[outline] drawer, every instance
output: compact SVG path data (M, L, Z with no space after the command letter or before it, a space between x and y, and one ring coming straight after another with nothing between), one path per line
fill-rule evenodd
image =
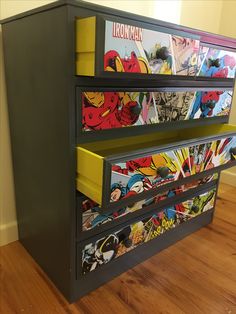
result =
M123 223L129 219L132 219L148 212L154 209L157 210L170 203L176 203L189 196L198 195L203 190L209 189L217 184L218 180L218 173L214 173L214 174L198 178L182 185L178 185L178 181L171 189L160 192L152 197L138 201L138 202L128 204L121 208L109 212L101 213L101 209L97 203L85 196L78 197L77 218L77 234L79 239L97 234L101 232L117 225Z
M89 88L85 89L77 88L78 112L78 129L79 134L84 134L88 132L98 134L98 131L129 127L128 133L131 131L130 127L146 129L150 131L150 127L155 130L160 126L171 127L184 127L188 122L192 123L196 121L204 123L212 123L212 119L217 117L223 119L216 122L227 122L231 108L233 89L219 89L207 88L201 89L187 88L183 89L179 88L166 88L142 89L138 88L134 89L128 88L119 90L114 88Z
M218 78L234 78L236 69L236 50L225 50L225 48L216 46L212 46L201 44L200 47L198 61L198 71L197 75L200 76Z
M193 220L198 216L210 210L214 207L216 194L216 188L203 192L197 196L186 200L180 203L170 205L161 211L156 212L154 211L121 227L115 228L94 238L90 238L81 244L82 251L80 263L81 261L81 271L83 275L93 271L114 260L126 254L140 246L152 241L156 238L161 237L166 233L175 228L184 229L187 221Z
M117 77L123 74L136 77L150 74L163 75L172 75L195 76L197 69L197 63L200 43L199 36L178 30L132 20L107 16L96 15L88 18L78 18L76 21L76 74L87 76L104 76Z
M158 191L159 187L165 185L167 189L178 180L179 184L184 184L184 180L192 175L194 181L194 176L200 173L204 175L211 172L235 165L236 153L236 126L230 125L214 125L207 128L195 128L170 132L165 132L108 141L88 143L77 147L77 190L81 192L99 204L103 209L108 210L112 208L117 208L131 202L155 195Z

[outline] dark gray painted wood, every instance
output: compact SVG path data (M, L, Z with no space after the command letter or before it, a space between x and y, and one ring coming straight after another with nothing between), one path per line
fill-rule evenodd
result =
M3 36L10 124L15 186L16 202L20 241L61 290L69 298L71 293L70 280L73 256L75 250L71 248L74 242L74 223L76 190L75 185L75 124L74 120L75 103L73 97L69 96L71 92L70 82L72 73L69 67L71 48L68 44L67 9L65 6L26 17L3 25Z

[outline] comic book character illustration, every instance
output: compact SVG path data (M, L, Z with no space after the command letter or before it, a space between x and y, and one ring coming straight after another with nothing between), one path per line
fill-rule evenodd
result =
M157 114L157 113L155 110L154 103L153 105L152 98L152 93L148 92L141 92L137 93L134 93L138 95L138 101L139 103L142 107L141 115L142 119L142 123L140 124L147 124L158 123Z
M215 190L213 190L205 194L197 196L193 199L192 205L189 210L189 214L196 215L197 215L203 212L207 209L212 208L211 200L212 201L213 201L215 196Z
M140 174L136 174L132 176L131 176L126 186L125 187L118 183L119 184L116 183L112 184L111 189L111 195L110 200L111 202L115 202L122 198L127 198L134 195L141 193L152 188L152 185L148 178Z
M204 162L205 154L206 156L207 145L205 144L201 144L194 147L193 165L191 166L194 167L194 173L199 173L201 171L201 167Z
M186 116L191 103L193 100L195 92L156 92L155 94L154 92L155 101L158 111L158 115L160 123L161 122L173 121L177 121L186 119Z
M115 258L120 244L122 244L126 247L129 248L132 244L129 237L131 230L130 226L125 228L114 234L111 234L104 238L100 239L96 241L95 245L90 245L92 244L87 245L83 251L82 262L82 269L83 273L89 272L110 261Z
M212 142L208 143L206 143L193 146L189 147L189 158L186 159L185 164L185 170L186 170L185 174L186 176L191 175L193 175L203 171L203 170L207 170L215 167L216 165L212 161L212 156L214 151L214 147L212 146Z
M83 213L82 218L83 224L82 226L83 230L88 230L109 222L128 214L136 211L151 205L159 203L164 200L175 196L183 192L216 179L218 178L218 174L216 172L215 174L202 178L172 189L166 191L161 193L159 193L155 196L135 202L136 203L131 203L126 206L119 209L114 212L109 212L100 214L100 209L98 206L98 204L89 199L83 201L82 206ZM182 203L175 205L175 210L180 213L185 211L185 208Z
M112 183L111 190L111 194L110 198L111 202L115 202L119 200L120 199L121 199L126 196L127 192L126 188L122 186L122 185L118 183L114 183L113 185Z
M126 212L126 208L121 208L116 211L117 212L112 212L100 213L100 209L99 205L90 199L87 199L82 202L82 209L83 213L82 218L82 226L83 230L90 230L88 229L94 228L101 225L114 220L115 219L119 216L121 216Z
M124 173L124 169L127 174L130 175L129 181L125 184L127 193L124 197L126 198L133 195L140 193L153 188L153 186L158 185L164 181L172 181L174 178L172 174L171 175L170 170L166 165L166 159L160 155L155 155L128 161L125 164L125 169L118 165L114 165L112 168L112 175L114 176L115 172L119 172Z
M155 212L139 221L135 222L128 226L118 231L85 246L83 250L82 261L83 274L94 270L102 265L107 263L113 259L117 258L140 245L153 239L161 235L169 230L186 221L191 219L205 211L210 210L213 206L215 194L215 189L199 195L176 205L172 205L161 211Z
M83 116L83 130L99 130L106 129L115 128L132 125L137 121L142 110L140 103L131 99L129 94L124 92L82 92L82 102L83 106L82 110Z
M200 109L201 113L200 117L203 118L207 117L212 116L214 108L219 100L221 95L223 94L223 91L209 91L205 92L197 92L195 101L193 106L192 111L189 118L193 120L196 114Z
M114 183L118 183L122 186L126 188L126 194L122 198L126 198L153 188L162 184L173 181L175 179L176 167L171 157L169 157L167 153L158 154L146 157L128 161L123 164L116 164L112 166L112 182L111 189ZM123 182L122 185L119 181ZM111 201L114 201L112 197ZM119 172L121 174L119 177ZM119 200L117 198L115 201ZM121 195L121 193L118 194Z
M211 48L207 50L202 45L200 54L204 55L199 63L200 70L199 71L199 75L201 75L209 77L221 77L225 78L230 77L234 77L235 75L236 63L236 54L232 52Z
M162 46L158 43L148 51L145 50L145 54L149 63L152 73L165 74L173 74L173 69L172 71L173 64L173 60L171 54L167 46Z
M86 273L91 271L99 267L100 265L105 264L111 260L115 255L116 254L119 242L119 239L116 234L112 234L107 237L99 240L95 243L95 246L89 245L87 246L83 252L83 258L82 269L83 273Z
M110 50L105 53L104 58L104 67L105 71L119 72L138 73L151 73L150 68L145 58L144 58L140 56L137 57L136 53L133 50L128 56L127 52L123 58L122 59L118 52L114 50Z
M111 213L104 214L100 214L98 210L95 209L97 208L94 208L85 214L87 215L82 218L84 218L83 225L83 230L88 230L90 229L101 225L114 220L113 214ZM86 216L88 216L89 217L86 222ZM92 216L92 220L91 218Z
M153 189L161 185L183 178L226 164L235 159L236 137L229 137L188 147L184 147L161 153L124 162L113 165L111 178L112 184L117 182L127 189L126 198L149 189ZM137 186L132 184L131 183L132 188L127 188L129 179L130 183L137 180ZM148 178L149 182L145 183ZM126 171L126 175L122 174Z
M167 161L164 154L163 153L164 157L160 154L156 154L148 157L142 158L137 159L129 161L126 162L126 165L129 171L131 172L135 171L140 173L146 177L152 177L152 183L153 185L157 185L164 180L170 181L173 179L173 175L169 172L171 172L167 165Z
M175 62L175 70L177 75L188 75L192 76L196 74L199 48L199 41L194 39L177 36L172 36L173 54L174 52Z
M87 199L83 201L82 204L82 211L85 212L92 209L92 208L96 208L98 205L97 203L90 199Z
M149 179L146 177L140 174L135 174L129 179L126 189L127 187L127 192L124 198L130 197L130 196L138 194L148 190L152 188L152 185Z
M208 169L222 165L232 161L236 158L234 154L236 145L236 137L229 137L227 138L221 139L208 144L207 147L206 155L203 169Z

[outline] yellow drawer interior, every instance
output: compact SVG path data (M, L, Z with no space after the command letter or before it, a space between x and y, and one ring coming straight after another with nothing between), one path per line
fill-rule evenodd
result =
M100 205L102 202L102 194L103 174L104 158L115 154L124 153L131 154L135 150L162 145L193 139L199 139L202 137L222 135L223 133L230 132L236 132L236 125L223 124L221 125L213 125L205 127L197 127L189 129L178 130L178 131L161 132L138 136L117 139L113 140L101 141L83 144L77 147L77 189L84 194L95 201Z

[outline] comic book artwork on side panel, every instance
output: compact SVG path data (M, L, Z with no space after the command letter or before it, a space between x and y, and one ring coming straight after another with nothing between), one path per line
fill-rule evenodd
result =
M100 209L98 204L92 200L87 198L82 202L82 231L87 231L108 223L115 220L133 213L142 209L149 209L151 205L159 206L161 202L165 200L181 194L187 191L195 188L218 179L218 173L213 174L183 185L175 187L164 192L156 194L155 196L141 200L137 202L133 202L129 204L122 207L114 212L100 213Z
M232 97L232 91L213 90L209 91L171 91L156 92L158 91L148 92L118 92L114 91L105 92L101 91L97 92L88 91L81 93L82 111L83 118L82 125L82 131L93 131L117 128L135 126L149 125L154 124L204 118L210 118L220 116L228 116L230 112Z
M234 136L225 138L191 146L184 147L158 153L140 158L112 164L110 194L110 202L117 202L122 199L127 199L141 193L145 193L145 192L158 187L202 172L208 170L230 163L236 160L236 136Z
M183 37L166 33L115 22L106 21L105 30L105 42L104 65L104 71L153 74L180 75L194 76L197 72L197 65L199 49L200 44L199 40L187 37Z
M128 252L134 249L138 246L160 236L164 233L191 219L213 208L216 192L215 188L181 203L175 205L171 205L163 210L153 213L149 216L139 221L133 223L123 228L84 246L82 253L82 273L85 274L94 270Z

